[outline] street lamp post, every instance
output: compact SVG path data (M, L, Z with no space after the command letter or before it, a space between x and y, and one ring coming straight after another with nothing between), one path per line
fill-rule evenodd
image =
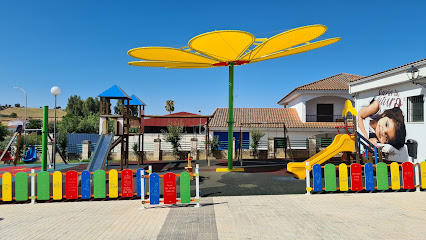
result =
M14 88L17 89L19 89L23 91L25 95L25 118L23 124L24 136L26 132L25 130L26 128L27 114L27 95L24 89L15 86Z
M54 128L53 145L53 155L52 157L53 167L55 170L56 156L56 121L57 97L61 92L60 88L56 86L55 86L51 88L51 93L55 96L55 100L54 117Z

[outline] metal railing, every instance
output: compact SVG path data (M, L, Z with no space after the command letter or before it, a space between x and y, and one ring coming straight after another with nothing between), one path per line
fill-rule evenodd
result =
M340 115L306 115L306 122L344 122L344 118Z

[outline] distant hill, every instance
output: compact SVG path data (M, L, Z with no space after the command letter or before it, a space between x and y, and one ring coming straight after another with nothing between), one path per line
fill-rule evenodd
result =
M25 107L11 107L0 111L0 121L3 125L7 125L7 122L13 120L20 119L24 119L25 117ZM41 108L27 108L27 118L30 119L43 119L43 109ZM65 117L66 113L65 111L61 109L57 109L56 114L57 112L57 120L61 120L64 115ZM48 115L49 117L49 121L53 121L54 117L54 109L49 109ZM1 115L9 115L13 113L17 113L17 118L5 117L1 117Z

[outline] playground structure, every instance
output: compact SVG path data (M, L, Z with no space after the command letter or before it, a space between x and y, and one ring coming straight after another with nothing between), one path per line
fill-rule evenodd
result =
M167 173L160 175L156 173L152 173L152 166L149 166L149 170L139 169L135 171L128 169L120 171L113 169L109 171L99 170L92 172L86 170L80 173L72 170L62 173L58 171L51 173L45 171L41 171L36 174L33 168L31 173L21 172L14 174L7 172L2 174L1 178L2 182L1 202L25 202L29 200L33 203L37 201L46 201L53 200L58 201L65 200L109 199L140 197L142 202L141 209L145 208L145 204L156 205L162 203L166 204L187 203L196 202L195 207L199 207L200 194L199 183L199 165L197 164L195 168L195 173L191 174L185 171L179 174L171 173ZM191 179L195 175L195 197L191 197ZM177 198L177 191L178 187L176 181L177 176L180 181L180 198ZM163 198L161 198L160 191L160 178L163 178ZM29 187L28 181L28 176L32 179ZM15 177L15 184L12 184L12 177ZM136 192L134 192L134 184L136 184ZM145 195L149 195L148 200ZM122 185L119 187L120 180Z
M291 55L301 53L338 42L341 38L333 38L310 43L310 41L317 38L326 32L327 28L322 25L311 25L290 30L276 35L268 39L264 38L257 38L252 34L247 32L232 30L227 30L210 32L196 36L189 41L188 46L177 49L165 47L144 47L132 49L127 52L132 57L145 60L141 61L128 62L130 65L148 67L183 68L205 68L229 66L229 80L228 84L229 88L228 127L228 170L232 170L233 166L233 128L234 120L233 118L234 66L247 64Z
M107 158L110 151L119 144L121 144L120 155L120 169L123 170L125 164L128 169L129 159L129 135L138 135L138 155L138 166L143 162L143 121L142 121L145 108L146 105L138 98L134 94L130 98L119 86L115 85L98 95L100 98L100 126L99 133L101 137L99 139L94 153L92 156L87 170L92 171L106 168L108 170L108 163ZM111 98L120 101L120 115L115 115L111 114ZM137 133L130 133L130 121L138 121ZM132 116L130 106L138 106L138 116ZM109 128L112 123L113 130ZM114 136L119 137L114 140Z
M19 155L19 151L21 139L22 125L18 125L18 126L14 132L14 133L11 139L7 145L6 146L5 150L1 152L0 159L0 160L5 161L9 164L12 160L14 162L14 166L16 166ZM14 157L13 158L9 150L8 151L15 139L16 139L17 144L16 145L16 153Z
M345 119L345 125L336 127L338 132L333 141L329 146L303 162L292 162L287 164L287 171L292 172L298 179L306 179L306 173L305 169L307 168L311 169L314 164L322 164L339 153L346 152L349 160L351 152L355 152L355 159L356 163L364 162L365 163L373 163L377 164L379 160L383 162L382 154L380 148L371 143L356 131L356 119L357 113L355 109L354 109L350 100L346 100L344 109L342 115ZM348 113L351 113L353 118L353 126L348 126ZM366 150L365 156L359 152L362 145L365 152ZM346 132L345 134L340 134L339 128L344 128ZM348 129L352 128L352 134Z
M11 139L7 145L4 151L0 151L0 160L10 164L13 160L14 166L16 166L19 156L22 131L31 131L29 132L38 131L42 131L42 142L43 140L42 149L42 167L44 170L47 165L47 161L51 158L48 155L47 144L49 140L53 143L54 141L48 132L48 107L44 105L43 110L43 129L23 129L23 125L19 125L16 129ZM27 150L22 161L25 163L34 163L37 159L37 149L33 146ZM56 149L56 153L60 155L64 163L68 164L65 157L61 152L58 146L54 145ZM13 157L9 149L16 140L16 153ZM50 165L50 159L49 161L49 167ZM52 154L52 159L54 159L53 156ZM52 164L55 166L55 163Z

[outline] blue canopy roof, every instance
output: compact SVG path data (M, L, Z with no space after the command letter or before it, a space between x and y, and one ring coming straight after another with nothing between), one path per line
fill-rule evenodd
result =
M124 98L131 99L119 86L115 85L114 85L108 89L97 96L100 97L105 97L109 98L118 99Z
M129 103L129 105L140 106L145 106L147 105L136 96L133 94L131 97L131 99Z

